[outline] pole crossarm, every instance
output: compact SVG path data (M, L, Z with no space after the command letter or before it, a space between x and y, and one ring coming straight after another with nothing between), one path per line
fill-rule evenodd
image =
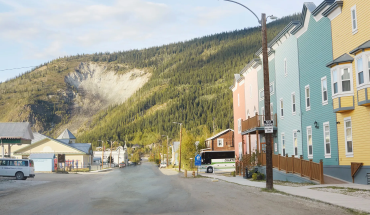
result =
M223 0L225 1L234 3L239 5L247 9L252 13L253 13L253 14L257 19L259 24L261 25L263 23L261 21L255 13L250 9L244 5L235 1L229 0Z

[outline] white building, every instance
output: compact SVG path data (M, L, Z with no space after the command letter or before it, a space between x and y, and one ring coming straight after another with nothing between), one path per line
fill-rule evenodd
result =
M126 149L125 149L121 146L119 146L111 152L109 148L104 151L104 155L103 159L104 163L109 162L108 159L112 153L113 163L119 165L117 164L124 162L127 166L128 161L128 157ZM103 151L94 151L94 160L101 160L103 153Z

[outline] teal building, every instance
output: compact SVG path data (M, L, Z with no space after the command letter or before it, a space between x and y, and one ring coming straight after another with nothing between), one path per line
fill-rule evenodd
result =
M331 95L331 82L330 69L326 67L326 63L332 61L332 48L331 25L329 18L323 16L324 9L329 7L335 0L326 0L316 7L314 3L304 3L301 23L291 32L293 36L297 41L299 53L298 68L294 65L294 71L299 71L298 76L294 75L294 82L300 83L300 91L295 87L289 91L300 93L300 101L297 96L297 102L300 102L300 115L297 111L297 116L301 115L301 127L299 135L302 140L302 151L304 159L313 159L314 162L319 162L322 158L324 165L338 165L338 151L336 121L336 116L333 110ZM285 95L281 95L285 100L289 93L286 89L288 87L286 82L281 82L281 91L285 92ZM285 123L280 123L283 129L292 130L293 126L286 126ZM291 115L288 106L287 115ZM292 63L288 61L288 69ZM291 150L287 151L291 156ZM289 77L291 70L288 70ZM292 139L287 135L288 139ZM283 76L280 73L279 77ZM281 80L286 80L282 77ZM293 122L298 124L298 121Z

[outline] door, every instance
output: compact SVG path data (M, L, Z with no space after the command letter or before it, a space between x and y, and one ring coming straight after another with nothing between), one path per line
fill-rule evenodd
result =
M7 176L7 172L8 160L0 160L0 176Z

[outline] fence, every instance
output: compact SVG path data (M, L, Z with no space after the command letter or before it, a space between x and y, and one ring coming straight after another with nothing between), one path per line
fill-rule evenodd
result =
M307 177L311 180L315 180L320 182L320 184L324 184L323 167L323 163L320 159L320 163L316 163L311 160L303 160L303 157L297 158L294 155L290 157L273 154L272 155L272 164L274 168L278 168L278 170L282 170L288 173L298 174L302 177ZM266 154L264 153L260 153L258 159L260 164L264 166L266 165Z

